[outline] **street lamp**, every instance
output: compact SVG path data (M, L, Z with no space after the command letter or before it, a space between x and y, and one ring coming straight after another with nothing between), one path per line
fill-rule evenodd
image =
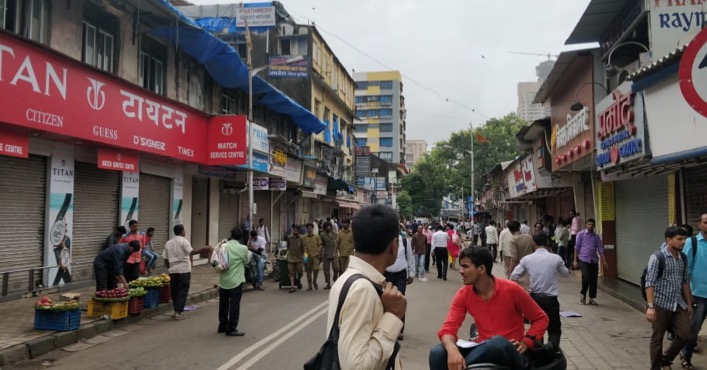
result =
M270 67L270 65L267 65L256 68L252 68L251 61L251 48L249 42L248 53L249 87L248 96L249 101L248 114L248 141L247 145L248 153L248 185L249 207L248 219L252 230L253 220L254 200L253 177L253 94L253 78L260 72ZM301 61L305 58L301 56L296 56L285 60L285 65Z

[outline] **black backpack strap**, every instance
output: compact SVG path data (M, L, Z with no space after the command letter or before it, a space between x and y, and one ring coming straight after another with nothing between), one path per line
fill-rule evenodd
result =
M691 251L693 263L694 266L697 251L698 245L697 238L694 234L693 236L691 236L692 247Z
M364 275L360 274L353 274L346 280L340 292L336 311L332 327L330 331L329 338L335 335L338 339L340 313L352 283L359 279L367 279Z
M665 267L665 257L661 249L653 253L657 258L659 263L657 277L656 275L656 280L662 277L663 271Z

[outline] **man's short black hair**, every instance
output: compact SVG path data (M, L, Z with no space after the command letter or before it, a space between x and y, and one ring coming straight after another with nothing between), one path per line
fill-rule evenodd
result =
M313 229L314 225L314 224L310 222L311 223L307 223L306 226L306 227L310 228L308 227L312 227Z
M399 218L397 212L387 205L376 205L365 206L358 210L354 216L352 224L352 228L355 250L360 253L372 255L380 255L385 252L391 241L399 237Z
M435 229L439 231L443 231L444 229L445 228L441 225L437 225Z
M240 240L243 236L243 231L240 227L236 226L232 228L230 234L230 239L235 240Z
M548 235L543 231L541 231L534 235L533 234L533 239L534 243L538 246L547 247L548 245Z
M136 224L140 223L136 220L130 220L128 224L129 227L131 227L135 224Z
M185 229L183 225L182 224L178 224L173 227L173 231L175 235L181 235L184 231Z
M351 222L352 221L348 219L344 219L340 222L343 224L350 224Z
M682 229L686 230L688 235L686 236L692 236L694 232L694 230L692 226L688 224L684 224L680 226Z
M488 276L492 276L493 258L491 252L488 248L480 246L472 246L463 249L459 255L459 261L465 258L470 260L476 267L482 266L486 266L486 272Z
M155 230L155 228L154 227L150 227L146 229L146 233L154 232Z
M127 228L126 230L125 226L118 226L116 229L116 231L120 234L126 234L127 232Z
M323 228L326 229L328 227L332 227L332 224L331 223L327 221L328 222L324 222L323 224Z
M542 228L544 227L544 224L541 222L536 222L534 225L534 227L537 227L539 224L540 228Z
M681 236L687 237L688 235L687 231L684 229L680 227L676 226L671 226L666 229L665 234L665 238L673 238L678 235L683 235Z
M260 218L259 221L260 222L264 222L264 218Z
M520 231L520 223L516 220L512 220L508 222L508 227L510 232L511 231L513 233Z
M587 219L586 223L589 224L587 223L592 223L596 225L596 221L592 218L588 218L590 219Z
M492 219L489 223L489 225L494 226L495 224L495 223Z
M258 234L256 230L251 230L253 231L249 231L251 232L249 233L251 237L255 237L254 238L258 236Z
M135 251L140 249L141 248L140 241L138 240L133 240L131 241L127 244L135 250Z

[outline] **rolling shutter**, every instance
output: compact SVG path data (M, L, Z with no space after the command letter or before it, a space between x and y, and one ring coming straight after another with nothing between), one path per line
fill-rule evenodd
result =
M684 194L685 218L684 223L692 225L696 232L699 232L698 224L700 216L707 211L707 165L700 167L688 169L683 171Z
M217 240L222 240L230 237L230 232L233 227L238 225L239 193L232 191L237 186L234 184L223 184L227 186L222 186L219 202L219 213L218 220L219 224Z
M101 170L94 164L75 162L75 179L74 222L72 246L72 280L84 280L92 278L93 267L92 262L102 249L106 238L118 224L120 177L120 171Z
M156 228L152 243L155 252L161 255L165 244L172 234L170 226L171 180L172 179L144 173L140 173L139 204L138 216L139 228L140 232L144 232L150 227Z
M47 167L47 161L45 157L31 156L27 159L4 157L0 158L0 202L2 209L0 217L0 272L26 268L43 266L45 206ZM28 272L10 274L8 292L24 292L27 288ZM35 284L41 281L42 273L36 273ZM2 282L2 274L0 274L0 285Z
M615 182L616 222L616 245L618 274L619 278L640 286L640 277L650 255L658 249L664 239L664 234L668 221L668 194L666 177L647 177L633 180Z

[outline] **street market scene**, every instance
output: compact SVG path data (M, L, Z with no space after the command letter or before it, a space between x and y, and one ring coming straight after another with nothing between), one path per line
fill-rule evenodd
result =
M707 52L707 3L700 0L509 0L502 3L345 0L250 1L202 0L0 0L0 224L0 370L7 369L482 369L707 369L704 322L707 316L707 146Z

